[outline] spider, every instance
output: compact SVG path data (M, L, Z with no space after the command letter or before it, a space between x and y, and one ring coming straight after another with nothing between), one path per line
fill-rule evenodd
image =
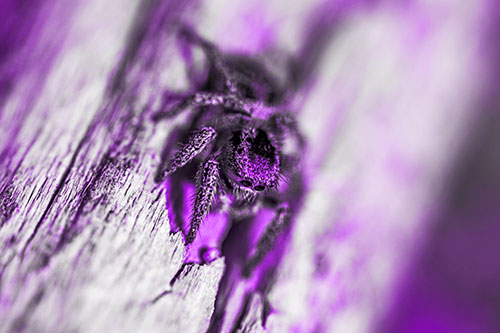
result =
M228 203L232 214L236 216L254 214L262 206L271 207L276 213L260 237L253 253L246 261L242 274L248 277L254 269L274 246L277 238L289 226L293 208L287 200L291 193L281 190L282 179L297 171L304 140L298 128L294 113L286 110L286 89L280 89L274 78L259 61L248 57L235 57L223 56L216 46L187 27L181 27L180 33L189 43L199 46L211 64L211 72L207 91L199 91L186 98L177 106L170 110L157 112L152 116L155 121L173 117L189 109L196 113L191 128L192 134L170 159L160 179L165 179L194 159L200 159L196 180L196 189L189 231L185 237L186 246L194 242L200 226L211 209L216 198L224 197ZM292 152L284 152L286 143L291 147Z

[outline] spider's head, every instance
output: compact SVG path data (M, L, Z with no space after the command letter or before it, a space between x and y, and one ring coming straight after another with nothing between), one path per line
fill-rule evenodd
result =
M247 128L233 132L229 145L231 153L229 162L233 180L239 186L257 191L262 191L267 188L272 188L277 185L280 171L279 164L279 155L277 150L265 131L261 129L251 128Z

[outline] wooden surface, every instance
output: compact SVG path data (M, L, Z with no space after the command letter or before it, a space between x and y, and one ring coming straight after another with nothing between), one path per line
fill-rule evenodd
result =
M209 328L220 281L224 273L225 257L206 265L183 265L186 254L181 233L171 233L164 193L153 180L168 133L183 119L155 124L150 121L151 113L161 107L163 91L187 91L191 86L175 37L175 22L192 22L198 31L226 51L265 55L271 62L291 53L307 70L297 103L301 128L308 138L308 149L304 153L304 172L308 180L308 193L274 283L265 293L248 292L251 282L235 282L219 330L263 331L286 332L294 329L305 332L367 332L387 314L397 287L426 236L429 216L441 193L444 175L449 171L463 139L478 86L473 78L481 76L478 47L463 46L462 40L475 40L481 33L478 23L482 1L475 6L448 1L438 4L416 1L404 6L355 2L308 3L278 1L247 4L220 0L211 2L107 1L94 0L68 4L64 1L39 1L29 10L16 10L16 32L2 61L2 86L0 124L0 331L42 332L203 332Z

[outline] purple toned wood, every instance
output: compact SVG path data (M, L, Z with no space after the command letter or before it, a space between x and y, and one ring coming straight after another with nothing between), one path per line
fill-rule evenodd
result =
M170 232L164 196L151 178L158 162L156 152L160 151L164 130L157 131L147 117L147 112L165 87L151 81L157 74L145 70L151 60L171 58L161 66L167 72L181 65L179 57L166 56L175 48L168 29L190 3L146 2L139 8L121 1L89 1L68 5L61 2L41 3L39 10L33 8L34 26L25 44L14 43L26 37L23 29L13 38L13 51L5 56L4 69L13 72L2 108L0 131L1 170L0 196L0 319L2 331L151 331L174 326L179 331L203 331L213 310L216 289L224 266L222 258L203 268L197 265L187 270L183 264L184 248L182 236ZM120 15L111 14L120 8Z

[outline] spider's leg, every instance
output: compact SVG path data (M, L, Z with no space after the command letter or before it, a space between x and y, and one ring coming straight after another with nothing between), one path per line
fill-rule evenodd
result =
M226 109L235 111L251 117L253 114L262 113L271 114L275 112L274 108L264 105L260 102L251 101L240 98L234 95L228 94L209 92L199 92L190 97L189 97L175 108L168 111L162 111L155 113L152 117L153 121L158 121L162 119L174 117L189 107L195 108L207 106L221 106Z
M296 139L299 146L299 150L303 149L305 145L305 139L299 130L297 121L294 114L288 111L282 111L272 114L268 119L268 124L271 128L272 132L277 134L282 137L288 137L292 136Z
M237 96L239 93L234 79L224 63L221 55L218 49L215 45L203 38L187 26L183 26L180 31L183 36L187 37L190 41L199 45L203 49L207 56L212 62L215 67L222 75L225 81L225 85L227 90L228 90L229 94Z
M167 111L160 111L153 114L152 118L155 122L160 120L174 117L190 107L195 108L207 106L222 106L228 109L239 111L249 116L253 111L253 107L252 103L246 103L233 95L228 95L220 93L206 92L198 92L186 99L176 107L174 109Z
M263 260L266 255L275 245L277 237L289 226L291 218L291 211L287 204L280 204L273 219L259 239L254 253L246 262L243 269L242 274L245 277L249 277L257 265Z
M297 172L301 164L302 157L300 153L295 153L291 154L281 154L280 157L280 166L281 174L284 175L285 179L287 179Z
M215 156L211 156L201 165L198 174L197 179L195 200L191 220L190 230L186 237L185 244L189 244L193 242L200 226L210 209L214 200L220 178L220 170L219 163Z
M182 167L192 160L196 156L204 150L208 144L214 140L216 136L216 131L211 127L205 127L195 132L192 136L191 136L186 144L185 144L177 151L168 165L164 174L164 178L178 169Z
M207 92L199 92L191 97L190 104L196 107L205 106L222 106L227 109L239 111L245 113L243 114L251 115L255 107L255 103L247 101L241 99L236 96L228 94Z

